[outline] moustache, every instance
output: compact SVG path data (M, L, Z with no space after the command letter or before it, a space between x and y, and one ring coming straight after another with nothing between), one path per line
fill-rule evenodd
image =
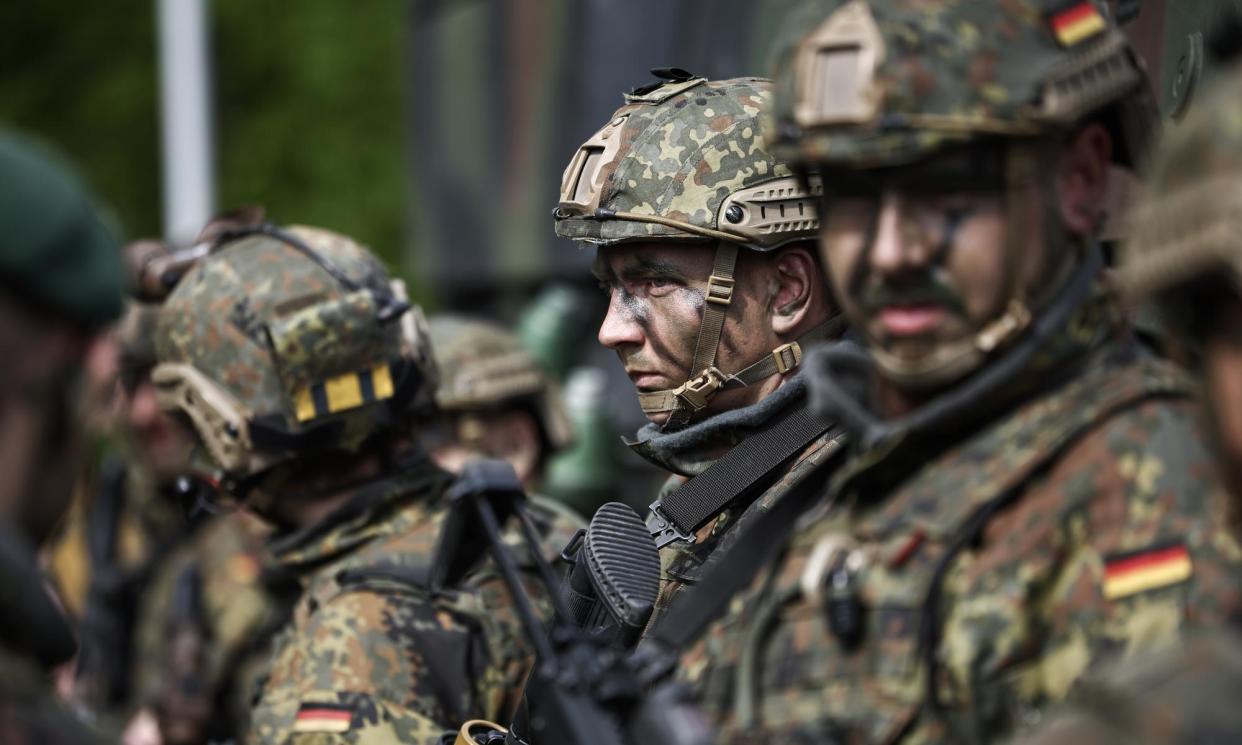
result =
M869 314L877 312L886 307L895 306L938 305L963 316L966 311L964 303L957 293L931 275L921 275L901 282L887 282L867 287L860 298L860 305Z

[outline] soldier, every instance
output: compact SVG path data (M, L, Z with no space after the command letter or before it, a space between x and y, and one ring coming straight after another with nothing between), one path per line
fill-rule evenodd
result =
M81 626L82 650L74 696L103 719L111 721L126 715L134 703L133 672L139 657L134 646L140 600L168 554L190 536L194 521L188 520L176 479L187 470L192 438L167 414L159 409L149 375L155 361L153 342L157 307L149 303L130 302L114 334L120 350L120 384L119 411L114 424L116 451L104 457L90 501L84 508L85 526L80 538L89 580Z
M65 512L83 450L83 431L75 421L77 383L88 346L101 327L119 317L125 295L119 241L77 179L35 145L8 134L0 135L0 227L5 237L5 248L0 253L0 349L3 353L0 398L0 546L0 585L3 589L3 610L0 614L0 743L92 743L95 737L57 702L49 681L53 667L66 663L75 653L73 634L48 593L35 559L35 547L47 538Z
M1111 167L1136 163L1152 118L1144 72L1117 28L1091 3L853 0L804 29L776 84L774 149L793 163L815 168L825 183L820 244L832 286L864 345L838 344L807 361L813 403L838 417L850 434L853 458L834 475L827 498L801 519L780 562L759 580L712 638L703 698L728 742L989 742L1040 718L1047 703L1063 698L1077 679L1111 659L1172 640L1191 624L1216 622L1239 607L1239 547L1224 527L1205 441L1195 426L1192 387L1185 376L1137 345L1103 279L1095 232L1102 221Z
M1205 411L1220 469L1232 496L1232 523L1237 526L1238 495L1242 494L1242 411L1238 400L1239 340L1242 329L1242 285L1238 284L1242 255L1242 79L1242 67L1235 67L1191 112L1158 149L1144 201L1134 211L1134 237L1123 259L1120 285L1133 300L1155 300L1173 338L1199 348L1197 372L1205 387ZM1237 693L1242 687L1242 640L1235 625L1142 659L1127 663L1076 690L1066 711L1037 735L1023 741L1026 745L1135 743L1205 745L1242 740L1242 711L1237 704Z
M465 460L479 456L508 460L529 491L538 489L548 457L571 444L572 434L557 385L515 335L494 323L460 316L445 315L431 318L429 327L439 378L435 401L440 412L440 437L429 453L443 468L456 472Z
M647 522L663 551L663 575L656 616L662 616L682 587L696 583L702 564L741 525L839 452L838 432L807 413L800 364L805 346L836 337L842 330L812 243L817 226L813 197L763 145L761 116L770 98L770 82L753 77L712 82L677 69L652 71L662 79L627 93L624 104L578 151L565 170L555 217L556 235L597 247L594 271L609 299L609 310L598 332L599 342L615 352L638 391L639 401L650 422L629 445L637 454L672 474L653 505ZM697 501L695 490L710 497Z
M344 236L321 229L264 225L230 233L185 275L163 305L155 339L159 363L153 373L163 407L188 417L206 457L199 469L225 495L276 526L269 548L276 562L299 577L304 590L279 638L254 712L249 740L266 743L430 741L447 727L471 717L505 717L528 659L491 583L435 592L427 580L451 476L433 464L414 440L412 424L429 413L436 375L420 316L368 251Z

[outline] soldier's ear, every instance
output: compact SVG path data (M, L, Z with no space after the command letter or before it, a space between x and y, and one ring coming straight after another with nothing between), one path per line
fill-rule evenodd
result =
M809 316L815 309L821 297L827 290L813 247L800 243L780 249L771 257L772 277L772 294L770 300L772 330L779 336L795 335L803 330Z
M1108 199L1110 166L1113 159L1113 145L1111 135L1101 123L1091 123L1081 128L1069 138L1059 160L1056 182L1058 205L1063 223L1070 233L1079 237L1093 237L1099 230Z

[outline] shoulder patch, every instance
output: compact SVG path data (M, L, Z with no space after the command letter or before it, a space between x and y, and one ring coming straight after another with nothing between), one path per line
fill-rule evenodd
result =
M1113 600L1142 592L1172 585L1185 581L1193 575L1193 567L1186 543L1174 543L1154 546L1144 549L1106 557L1103 593L1106 599Z
M347 732L351 728L352 712L350 707L341 704L305 702L300 705L292 731L299 733L324 732L333 733Z
M1071 0L1049 14L1049 24L1053 34L1062 47L1072 47L1108 29L1107 23L1093 0Z

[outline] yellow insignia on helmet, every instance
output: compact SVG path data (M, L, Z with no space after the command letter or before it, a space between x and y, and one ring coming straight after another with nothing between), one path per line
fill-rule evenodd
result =
M298 422L303 423L317 418L350 410L371 403L388 399L395 395L390 366L383 364L371 369L348 373L320 382L298 388L293 395L295 415Z

